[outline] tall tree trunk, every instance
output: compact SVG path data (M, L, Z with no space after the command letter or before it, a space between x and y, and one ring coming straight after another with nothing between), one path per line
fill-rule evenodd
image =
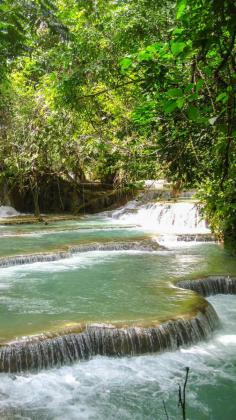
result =
M36 217L40 217L39 197L39 189L38 185L37 180L32 180L31 178L30 182L31 190L33 198L34 208L34 214Z
M34 190L33 191L34 208L34 214L37 218L38 217L40 216L39 199L39 193L38 186L36 185Z

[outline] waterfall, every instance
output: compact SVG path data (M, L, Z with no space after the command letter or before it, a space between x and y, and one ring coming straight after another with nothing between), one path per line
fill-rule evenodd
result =
M219 325L219 319L213 307L208 302L203 300L195 313L167 321L155 326L143 327L136 326L121 328L115 326L94 324L88 325L78 332L64 331L62 335L50 336L27 337L21 340L0 345L0 372L13 372L34 371L72 363L76 361L88 359L96 355L115 356L122 356L173 351L182 346L192 345L208 338ZM177 240L199 240L207 240L209 232L205 221L201 218L199 209L193 202L165 203L156 203L142 204L134 201L111 213L113 218L129 225L137 224L146 229L157 232L164 236L170 234L176 235ZM0 258L0 268L41 262L49 262L69 258L79 253L93 251L127 251L131 250L144 251L157 251L165 249L156 242L150 239L143 238L134 240L102 242L92 242L71 246L66 249L53 252L28 255L20 255ZM176 286L195 291L204 296L220 293L236 293L236 278L211 276L207 278L193 281L187 280L180 281Z
M0 206L0 218L11 217L18 216L21 214L13 208L14 207L8 206Z
M32 264L32 263L57 261L63 259L69 258L79 253L94 251L127 251L131 250L142 251L150 251L164 250L165 248L154 241L147 239L143 239L145 240L125 241L101 242L77 245L72 247L69 247L67 251L60 251L52 253L44 253L25 255L20 255L0 258L0 267L3 268L19 265Z
M219 323L218 317L215 311L211 305L207 303L203 309L190 319L182 319L172 320L155 327L143 328L138 327L122 328L118 328L108 325L89 325L83 332L64 335L51 338L40 338L29 341L21 341L8 344L0 349L0 372L19 372L33 370L37 371L55 366L60 366L64 364L70 364L76 361L90 358L95 355L116 356L137 355L147 353L161 352L169 350L173 351L182 346L193 344L205 339L218 327Z
M194 280L184 280L177 283L177 286L181 288L188 289L198 292L201 295L205 297L218 294L236 294L236 277L214 276L208 276L210 277Z
M209 337L220 324L218 316L210 303L205 302L196 314L186 319L182 318L165 322L159 325L145 328L139 327L117 328L111 325L101 324L92 324L85 327L83 331L78 333L70 333L50 338L42 336L30 338L2 345L0 349L0 372L10 372L35 371L65 364L70 364L76 361L90 358L96 355L115 356L122 356L173 351L180 347L194 344ZM184 280L177 283L178 287L195 291L204 296L214 295L219 293L236 294L236 277L211 276L205 279L191 280Z
M206 222L201 216L199 208L196 203L190 202L162 203L152 203L142 204L138 201L131 201L125 206L113 212L112 213L112 218L121 221L122 223L135 224L142 226L142 227L159 233L174 234L203 234L210 233Z

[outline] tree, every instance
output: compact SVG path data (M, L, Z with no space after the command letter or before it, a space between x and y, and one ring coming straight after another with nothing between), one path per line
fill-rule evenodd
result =
M137 52L129 61L125 58L122 64L127 74L133 74L142 79L141 87L142 93L133 112L133 118L140 132L148 132L155 140L159 158L166 167L166 173L173 180L177 180L184 186L196 186L202 189L201 197L205 202L205 209L213 228L223 233L226 238L235 236L236 229L235 164L235 138L236 134L235 103L235 16L236 6L231 0L217 1L202 1L180 0L177 4L176 22L170 33L170 38L165 42L156 42Z
M77 183L86 179L97 180L116 186L126 186L145 178L165 176L175 184L176 189L186 187L197 187L201 192L201 198L205 203L205 211L213 229L227 238L234 237L236 232L235 161L235 3L231 0L167 0L163 1L149 0L88 1L82 0L29 0L15 1L3 0L0 4L0 55L2 59L0 69L0 93L1 97L0 114L0 150L2 178L6 178L13 183L20 179L25 188L30 185L36 201L38 180L43 174L55 173ZM12 154L20 151L20 156L14 159Z

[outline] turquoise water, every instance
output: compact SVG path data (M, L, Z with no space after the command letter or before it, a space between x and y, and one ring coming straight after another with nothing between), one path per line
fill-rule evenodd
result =
M83 243L98 241L111 241L129 239L141 239L144 237L144 233L139 230L134 228L118 227L115 226L111 227L105 225L101 227L84 226L84 224L79 228L76 224L75 229L77 230L72 230L72 226L64 223L60 225L57 223L56 228L49 230L44 228L40 229L39 225L34 232L34 225L21 227L1 228L0 231L0 257L27 254L42 252L48 252L60 249L66 248L71 245L75 245Z
M203 300L191 292L172 287L174 283L179 279L199 276L203 275L224 273L226 264L230 275L236 270L235 259L229 256L217 245L209 244L204 244L167 251L149 252L126 251L94 252L86 252L65 260L11 267L2 269L0 275L0 332L0 338L1 342L22 336L44 332L62 330L68 325L79 323L103 322L121 324L149 325L157 321L194 311L196 304Z
M0 326L1 336L1 341L23 335L51 330L73 322L84 323L90 322L143 323L194 309L194 304L197 299L190 293L170 287L170 281L182 267L181 261L177 262L170 253L112 252L89 252L69 259L48 263L39 263L3 269L0 275L0 282L1 294L0 298L1 308ZM186 265L186 274L195 263L195 256L191 256Z
M150 355L126 358L116 358L96 357L89 361L78 363L73 366L43 371L39 374L11 375L2 374L0 384L0 414L2 419L62 420L66 419L77 420L113 419L120 420L139 420L166 419L163 408L163 398L171 420L182 419L178 404L178 383L183 384L185 375L185 367L190 366L189 380L187 386L187 418L194 420L235 420L236 370L236 313L235 296L218 296L210 299L219 314L222 321L222 327L212 339L207 342L171 353L167 352L161 355Z
M178 406L178 383L183 383L187 364L190 368L187 398L188 417L194 420L208 419L217 420L235 420L236 370L236 313L235 296L218 296L210 299L222 321L222 328L207 342L171 353L124 358L95 357L91 360L62 368L43 371L38 374L0 375L0 418L7 419L121 419L165 419L163 400L166 404L170 419L182 418ZM144 325L191 311L203 299L191 292L178 289L173 286L178 279L193 278L211 274L236 274L236 261L217 244L183 244L172 243L170 250L154 252L117 251L111 252L88 252L63 260L47 263L38 263L1 269L0 276L0 334L2 342L20 336L48 331L59 331L69 324L88 322L107 322ZM92 218L77 222L58 222L48 226L0 227L0 255L4 256L45 251L88 241L122 240L143 237L147 233L139 229L119 226L105 220Z

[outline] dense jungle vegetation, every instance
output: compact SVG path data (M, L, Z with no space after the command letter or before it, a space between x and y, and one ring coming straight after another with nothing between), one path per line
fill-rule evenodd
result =
M31 189L37 204L39 180L55 175L79 184L87 180L98 180L118 188L126 188L144 179L164 177L173 182L177 189L192 187L198 188L200 198L205 205L205 211L214 231L229 241L236 240L236 170L235 69L236 1L231 0L1 0L0 5L0 172L1 182L7 182L8 188Z

